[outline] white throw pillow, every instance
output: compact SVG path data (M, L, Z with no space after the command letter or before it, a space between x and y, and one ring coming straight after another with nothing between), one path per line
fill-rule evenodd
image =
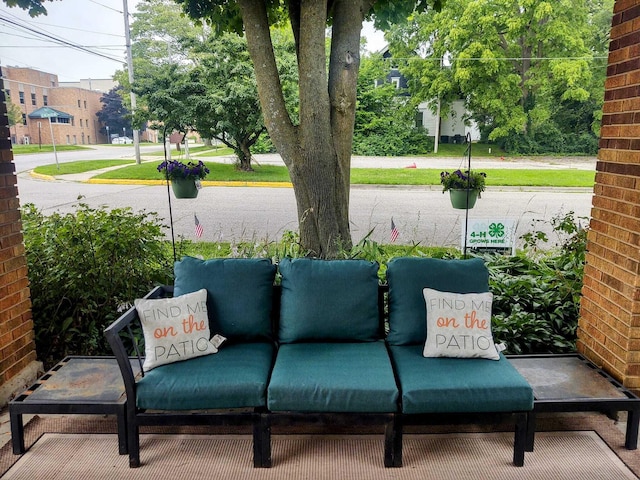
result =
M499 355L494 343L491 330L491 313L493 296L491 292L462 294L440 291L424 287L423 292L426 304L427 318L427 336L423 352L423 357L484 358L494 360L499 360Z
M158 366L205 355L217 353L217 347L210 341L211 337L207 312L207 289L202 289L195 292L176 297L163 299L137 299L134 303L142 325L145 343L145 360L143 366L143 371L148 371Z

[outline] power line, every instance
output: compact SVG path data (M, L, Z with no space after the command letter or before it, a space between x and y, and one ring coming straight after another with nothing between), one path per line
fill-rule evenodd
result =
M574 57L494 57L490 58L478 57L471 57L463 58L457 57L447 58L447 61L451 62L478 61L511 61L534 60L592 60L596 59L600 60L609 58L606 56L578 56ZM442 57L432 57L434 56L425 58L421 57L400 58L396 57L384 58L383 60L390 62L403 61L435 61L440 62Z
M120 38L124 38L124 35L120 34L116 34L104 32L100 32L92 30L88 30L64 26L60 25L50 24L39 22L32 21L31 24L57 28L68 30L76 31L101 35L116 37Z
M35 35L47 38L55 42L83 52L87 53L120 63L122 63L123 59L118 59L89 49L56 36L36 30L31 27L19 24L19 23L0 15L0 21L16 26L35 34Z
M105 5L94 0L89 0L90 2L100 6L107 9L111 10L120 14L121 15L123 15L125 13L121 10L119 10L109 6Z

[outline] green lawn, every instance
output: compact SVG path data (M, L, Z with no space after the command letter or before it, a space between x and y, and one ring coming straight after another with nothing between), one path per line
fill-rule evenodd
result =
M560 187L592 187L594 183L595 173L591 171L565 169L483 169L487 174L487 186L537 186ZM403 169L353 168L351 174L352 184L411 185L440 185L440 169ZM255 167L255 172L241 172L236 170L234 165L211 162L205 162L211 172L205 180L214 181L277 182L286 182L290 181L286 167L266 165ZM139 180L162 179L162 175L157 170L157 162L146 162L139 165L132 165L100 174L94 177L100 179L130 179Z
M37 144L22 145L20 144L14 144L11 148L14 154L14 155L53 152L53 145L46 145L44 144L40 146ZM56 145L56 151L65 151L88 150L91 148L79 145L65 145Z
M34 169L35 173L46 175L60 175L82 173L118 165L125 165L134 163L134 160L105 160L83 161L60 163L59 168L55 163L37 167Z

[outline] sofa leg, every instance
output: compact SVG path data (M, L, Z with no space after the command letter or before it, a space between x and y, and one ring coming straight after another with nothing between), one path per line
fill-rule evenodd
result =
M636 450L638 446L638 440L640 416L640 411L634 410L628 410L627 415L627 424L625 440L625 448L629 450Z
M268 468L272 466L271 457L271 429L269 416L265 413L256 414L256 419L253 425L253 438L254 468Z
M521 467L524 465L525 449L527 445L527 429L528 419L526 413L515 413L515 430L514 447L513 462L515 466Z
M385 430L385 443L384 464L386 468L395 467L402 467L402 440L403 428L400 414L393 414L391 419L387 424Z
M533 452L534 450L535 435L536 427L536 414L532 411L527 414L527 427L526 425L527 430L526 451L529 452Z
M140 448L139 435L139 428L135 422L129 421L127 427L128 444L129 458L129 464L130 468L138 468L140 465L140 456L139 452Z

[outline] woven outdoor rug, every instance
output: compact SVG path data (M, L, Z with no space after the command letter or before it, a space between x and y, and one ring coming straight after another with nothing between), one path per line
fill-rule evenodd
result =
M272 439L273 468L269 469L253 469L251 435L231 435L224 432L214 435L201 433L212 428L179 429L182 433L144 433L141 437L141 468L133 469L128 468L128 456L118 456L116 434L96 432L113 430L113 420L99 418L55 417L37 418L26 426L27 445L37 440L23 456L12 456L9 444L0 450L0 469L10 455L15 462L2 478L8 480L125 479L129 480L169 478L180 479L325 479L439 479L529 479L542 480L555 479L608 480L637 478L633 471L640 469L640 453L623 449L624 436L609 419L600 415L573 415L539 423L543 430L554 426L559 430L537 433L535 451L526 453L524 468L515 467L511 464L513 433L489 431L493 426L429 427L430 433L407 433L404 437L404 467L397 469L385 469L383 465L383 437L381 433L336 435L322 433L308 434L285 434L274 432Z

